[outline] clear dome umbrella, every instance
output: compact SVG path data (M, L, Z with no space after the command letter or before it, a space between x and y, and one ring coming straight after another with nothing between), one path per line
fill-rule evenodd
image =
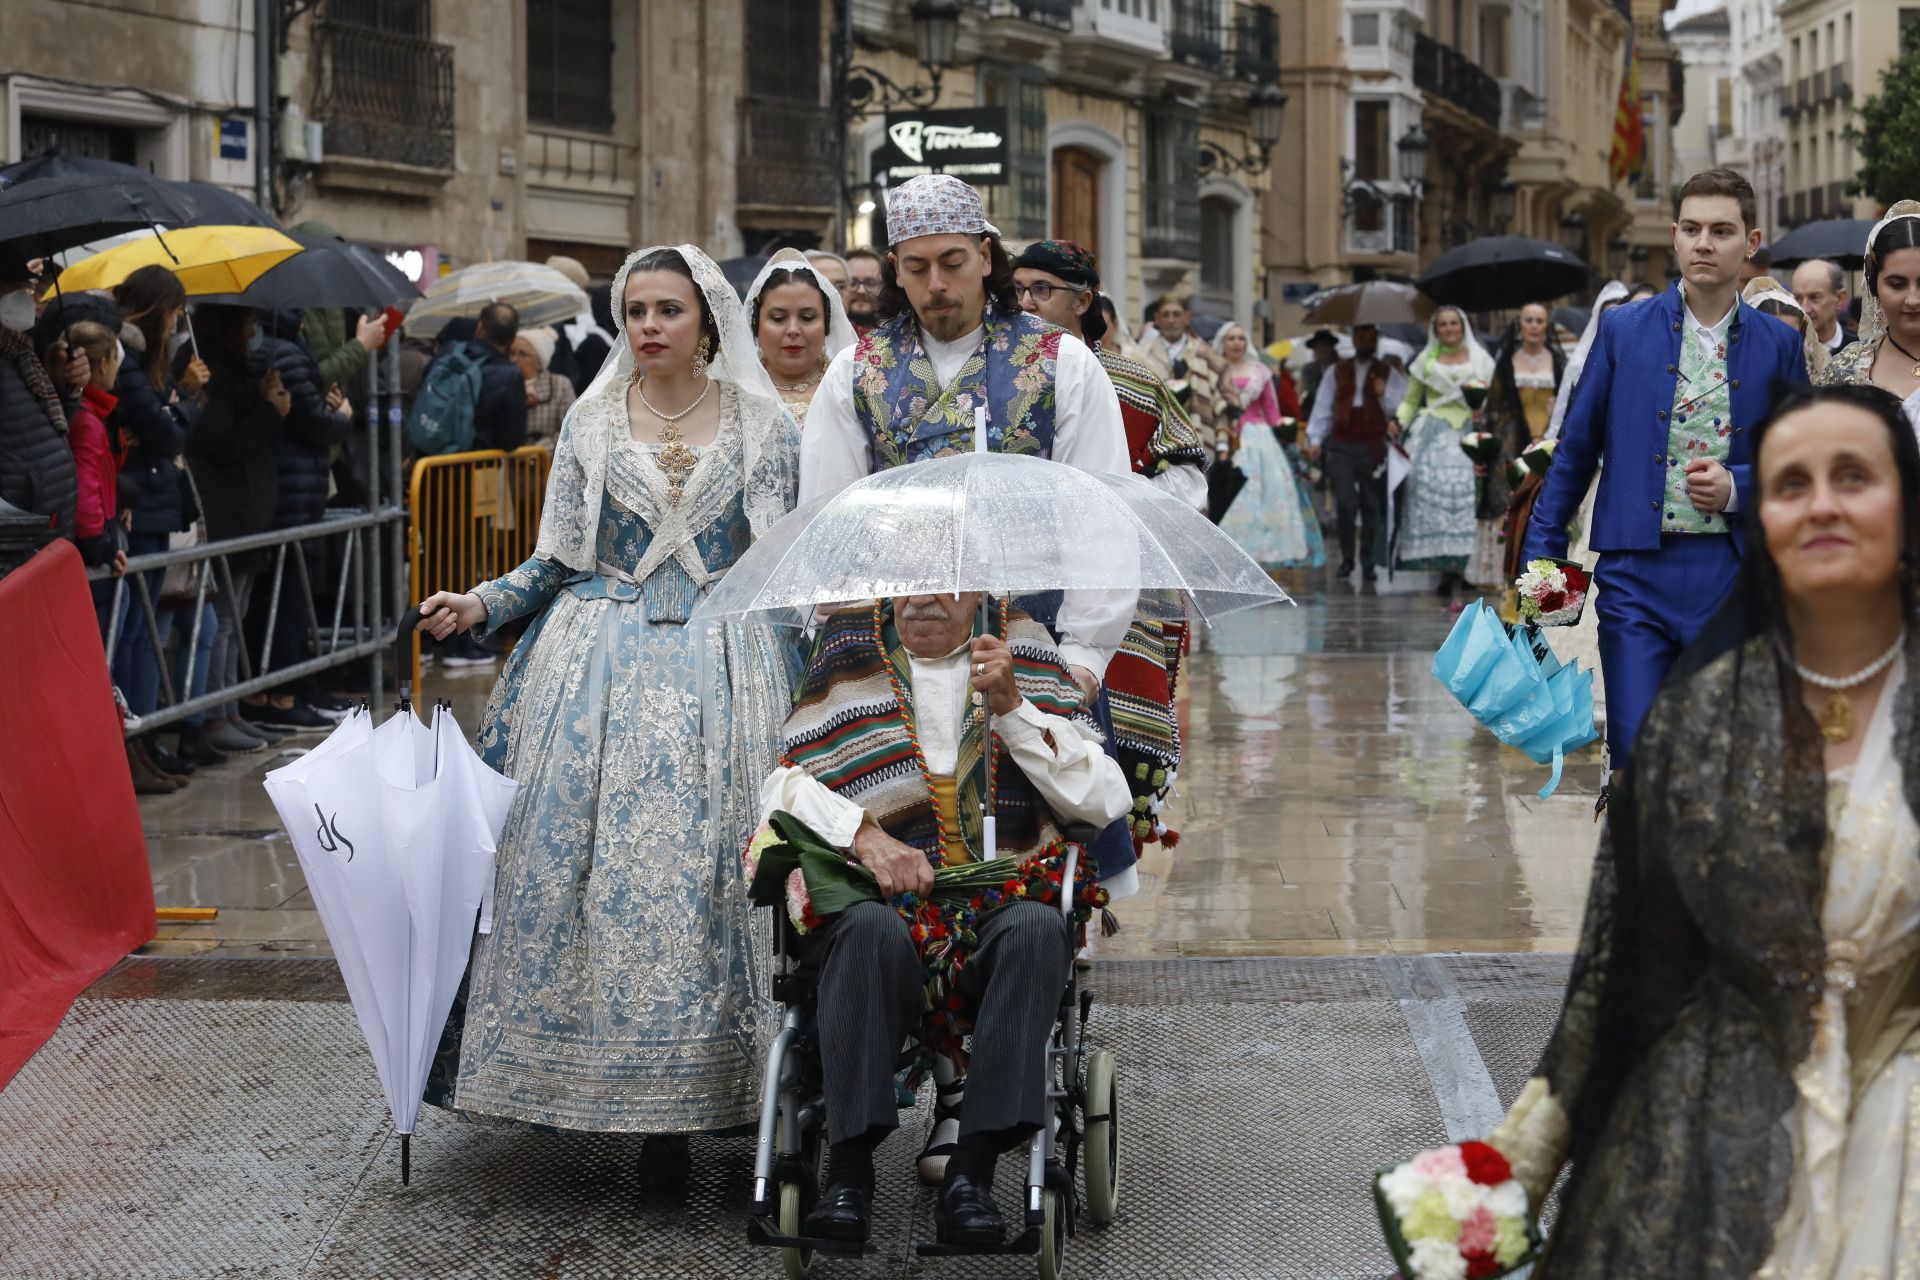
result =
M979 592L997 596L1027 596L1049 591L1136 592L1141 616L1173 619L1187 610L1203 619L1291 599L1239 545L1186 503L1132 474L1093 473L1049 460L997 453L970 453L884 470L797 508L757 542L709 591L693 613L693 622L750 621L805 627L821 606L914 594Z

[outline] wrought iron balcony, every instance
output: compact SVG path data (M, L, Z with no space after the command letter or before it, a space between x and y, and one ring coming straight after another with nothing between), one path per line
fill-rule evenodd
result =
M1827 86L1827 73L1823 70L1814 72L1811 78L1811 94L1813 103L1817 105L1822 104L1828 101Z
M1416 87L1459 108L1495 129L1499 128L1502 99L1498 81L1462 54L1422 33L1416 33L1413 70Z
M453 47L425 38L329 19L315 24L315 40L319 71L314 113L326 126L327 153L452 171L455 156Z
M1023 19L1062 29L1072 28L1074 0L1011 0L1011 6Z
M1845 63L1834 63L1828 74L1828 89L1833 96L1845 102L1851 102L1854 93L1848 78L1848 69Z
M1222 69L1224 62L1220 0L1169 0L1171 13L1170 52L1174 60L1213 70Z
M1260 84L1271 84L1279 78L1279 49L1278 16L1275 11L1261 6L1241 3L1235 5L1233 73L1236 78Z
M830 155L822 150L820 140L831 135L834 128L833 109L790 99L750 97L741 101L741 134L737 165L738 201L743 204L789 207L832 208L839 202L838 184Z
M1200 255L1200 212L1196 188L1191 184L1175 182L1148 182L1142 190L1143 218L1142 253L1145 257L1197 261Z

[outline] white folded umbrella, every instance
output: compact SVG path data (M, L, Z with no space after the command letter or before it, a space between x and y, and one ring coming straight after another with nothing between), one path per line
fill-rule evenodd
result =
M264 783L294 846L375 1064L402 1145L402 1181L410 1179L410 1141L438 1040L468 961L474 930L490 932L495 851L517 784L485 766L467 743L450 709L436 706L430 728L405 709L375 730L367 712L355 712L307 756L268 774Z

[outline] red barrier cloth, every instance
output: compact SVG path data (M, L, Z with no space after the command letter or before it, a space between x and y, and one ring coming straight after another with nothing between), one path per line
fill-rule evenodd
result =
M0 581L0 1087L4 1087L55 1030L76 996L121 959L156 935L155 910L149 861L91 595L80 558L71 542L56 542Z

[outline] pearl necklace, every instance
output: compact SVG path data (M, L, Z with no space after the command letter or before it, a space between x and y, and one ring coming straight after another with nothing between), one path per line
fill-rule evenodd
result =
M783 392L799 392L804 391L818 384L823 376L823 372L796 383L783 382L777 378L772 379L776 388Z
M1887 650L1866 667L1851 675L1839 677L1827 676L1811 670L1798 662L1794 663L1795 671L1805 683L1831 692L1826 706L1819 718L1819 727L1824 739L1832 744L1847 741L1855 732L1855 719L1852 702L1844 692L1871 681L1889 667L1902 650L1906 637L1904 629Z
M712 378L707 379L699 395L687 406L682 410L671 414L665 413L652 404L644 392L643 379L634 378L632 384L644 407L664 424L676 423L688 416L703 402L713 385Z

